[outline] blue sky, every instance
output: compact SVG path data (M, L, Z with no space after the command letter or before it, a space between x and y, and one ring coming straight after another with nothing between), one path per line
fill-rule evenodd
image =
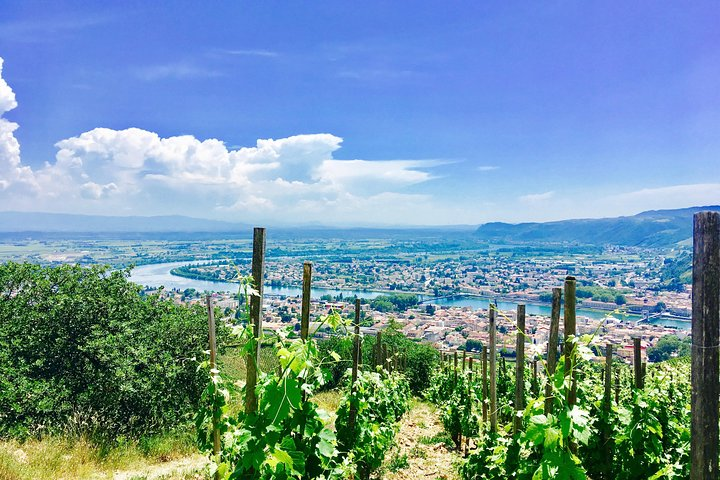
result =
M623 215L649 209L720 203L720 7L716 2L369 2L125 2L115 5L90 2L0 2L0 76L0 197L5 209L110 214L179 214L272 224L305 223L354 224L469 224L495 220L518 221Z

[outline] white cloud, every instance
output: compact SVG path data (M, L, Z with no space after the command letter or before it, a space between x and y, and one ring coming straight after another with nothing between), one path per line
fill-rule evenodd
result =
M21 165L20 152L20 145L14 135L14 131L18 128L18 124L3 118L6 113L17 107L17 103L14 92L2 77L3 65L3 58L0 56L0 193L9 196L23 190L35 188L31 168Z
M485 172L498 170L501 167L495 166L478 166L477 169L478 171Z
M121 130L98 128L56 142L58 150L54 161L34 170L21 164L19 144L13 134L16 124L0 118L0 195L5 209L55 211L106 214L182 214L247 221L255 220L295 223L344 221L354 216L358 222L380 223L389 221L412 222L418 206L432 207L428 196L402 191L407 187L429 181L434 177L426 170L441 163L436 161L420 160L338 160L333 155L342 145L342 138L327 133L299 135L278 139L260 139L251 147L229 148L219 139L201 140L189 135L163 138L155 133L137 128ZM9 86L0 77L0 115L16 107L15 97Z
M549 191L542 193L534 194L530 194L524 195L519 197L519 200L524 203L532 204L545 201L550 199L555 196L555 191Z
M418 169L436 166L439 162L428 160L394 160L386 161L344 160L325 160L318 171L318 176L321 180L350 189L371 190L376 190L386 188L390 185L403 186L425 182L433 178L429 172Z

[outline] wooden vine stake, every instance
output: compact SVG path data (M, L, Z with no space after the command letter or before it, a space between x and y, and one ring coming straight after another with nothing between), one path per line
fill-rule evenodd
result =
M253 326L253 333L254 341L251 353L247 355L246 362L246 385L245 408L245 413L252 413L257 411L258 403L256 392L258 370L260 349L260 341L262 334L262 305L264 272L265 242L265 228L256 227L254 230L252 268L253 286L257 292L257 295L251 295L250 300L250 320Z
M483 422L488 422L488 348L485 344L482 347L482 363L481 367L482 373L482 410Z
M209 338L210 360L210 368L211 378L214 379L217 374L216 359L216 328L215 324L213 300L212 294L208 294L206 298L208 314ZM220 437L220 432L218 426L218 418L213 414L212 419L213 445L213 456L216 460L221 448ZM219 479L219 473L216 472L215 479Z
M454 351L453 370L453 388L457 383L457 377L458 371L457 373L458 365L458 358L457 351Z
M720 365L719 349L720 336L720 212L699 212L694 215L692 308L691 413L691 462L690 479L695 480L713 480L719 478L718 465L718 447L719 439L718 416Z
M361 305L360 299L355 299L355 311L354 326L352 366L351 383L351 391L355 393L359 366L361 357L360 321ZM351 401L348 421L348 425L351 432L355 430L354 429L357 413L357 405Z
M616 369L615 384L615 401L616 405L619 405L620 391L621 382L620 379L620 369Z
M547 357L547 365L548 377L546 382L545 395L545 414L551 413L553 405L553 387L552 383L557 363L557 348L559 337L559 325L561 302L561 288L553 288L552 293L552 304L550 330L549 335Z
M388 348L387 344L382 344L381 351L381 362L386 372L389 370L388 363L387 365L388 357Z
M525 305L517 305L517 322L516 345L515 399L515 408L516 412L522 412L525 406L524 403L524 365L525 361L524 354L525 337L524 339L525 325ZM513 427L513 431L516 435L522 428L522 417L516 414L514 417Z
M489 308L489 345L490 350L489 354L490 368L490 420L491 432L497 432L497 395L496 362L497 358L496 345L496 327L495 310L492 304Z
M378 331L376 338L376 342L374 348L374 361L375 367L382 366L382 332Z
M633 338L634 346L634 359L633 363L634 369L634 377L635 381L634 385L638 390L643 388L642 361L641 360L641 338Z
M565 343L564 350L565 368L564 373L566 377L570 374L570 386L568 390L566 387L566 397L568 405L571 409L576 404L577 394L577 385L576 380L577 374L575 370L576 332L576 281L574 277L568 276L565 281L564 288L565 307L564 310L564 323ZM577 453L577 446L571 439L568 443L570 449L573 453Z
M606 416L606 418L609 418L612 400L612 361L613 357L612 350L612 344L607 343L606 346L606 354L604 374L604 401L603 405ZM603 432L603 445L606 459L612 459L612 442L610 429L606 427ZM612 462L606 460L603 479L608 480L612 479Z
M576 281L574 277L568 276L565 281L564 288L565 307L564 310L564 324L565 344L564 348L565 366L565 375L572 375L570 387L566 393L568 403L571 407L576 404L577 393L576 374L574 367L574 360L573 356L575 349L574 337L576 336Z
M307 261L303 265L303 279L302 292L301 315L301 338L303 342L307 341L309 334L309 319L310 315L311 293L312 269L312 263Z
M303 265L303 280L301 306L301 338L302 342L307 342L309 335L309 328L311 296L312 266L311 262L306 261ZM306 401L306 392L303 391L301 400Z

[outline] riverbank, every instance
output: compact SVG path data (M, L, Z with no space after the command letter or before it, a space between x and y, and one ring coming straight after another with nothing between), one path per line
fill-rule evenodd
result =
M421 303L430 303L442 305L458 300L469 299L475 299L488 305L481 308L487 308L490 303L497 303L499 308L501 303L517 305L521 303L527 306L533 306L551 309L551 303L530 299L526 297L495 295L484 295L472 293L457 293L437 297L430 291L406 291L375 289L356 289L332 286L334 287L319 287L325 291L337 291L346 293L351 297L367 297L363 294L370 293L374 295L407 294L417 295ZM229 280L219 280L213 277L182 270L182 266L170 269L170 274L174 276L197 281L213 283L221 285L233 284L238 285L239 281L233 279ZM272 284L265 285L266 292L273 294L282 289L290 291L301 290L302 285L290 283ZM579 311L592 312L606 317L608 312L614 312L620 308L612 308L582 307L582 302L578 302ZM637 314L626 314L635 317L639 320L641 316Z
M134 269L131 274L130 280L141 285L156 288L163 286L167 289L183 290L187 288L193 288L198 291L237 292L238 288L238 283L200 281L176 276L169 272L174 268L187 262L169 262L141 266ZM466 297L457 299L440 299L432 303L442 307L467 307L474 310L481 309L487 309L490 303L495 303L495 299L476 297ZM392 293L401 293L396 291L386 292L320 288L312 288L312 298L317 299L326 294L337 296L342 294L344 298L357 296L361 298L371 299L383 294ZM265 286L266 295L296 297L301 295L301 287L279 287ZM655 319L650 322L656 325L668 326L682 330L689 330L691 324L685 320L671 319ZM552 308L548 305L536 304L527 302L526 307L527 315L538 315L549 316ZM595 320L600 320L608 316L609 312L578 308L576 314ZM513 311L517 308L517 301L504 301L497 298L497 305L500 310ZM637 322L643 318L638 315L619 314L614 316L630 322Z

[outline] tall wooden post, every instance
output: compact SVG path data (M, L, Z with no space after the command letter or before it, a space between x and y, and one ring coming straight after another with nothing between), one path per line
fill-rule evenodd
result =
M352 368L351 381L351 389L353 393L356 388L356 384L358 373L358 369L361 359L360 323L361 302L360 299L355 299L355 310L354 327ZM349 412L348 425L351 432L355 430L354 429L357 413L357 405L351 402Z
M310 315L311 293L312 263L307 261L303 264L303 281L302 292L301 315L301 338L303 341L307 341L309 334L309 319Z
M494 306L490 305L489 310L489 336L490 350L489 354L490 366L490 416L491 432L497 432L497 394L496 363L497 359L496 344L496 323Z
M553 386L552 384L557 362L557 348L559 337L559 327L561 303L561 288L553 288L552 293L552 304L550 328L548 343L547 360L547 368L548 376L545 391L545 413L548 414L552 412L553 400Z
M374 357L375 367L380 366L382 367L382 332L378 331L376 338L376 341L374 349L375 354Z
M457 351L454 351L453 354L453 385L454 387L457 383L458 365L458 358Z
M619 405L620 389L621 382L620 381L620 369L617 369L616 373L615 382L615 401L616 405Z
M482 405L482 410L483 422L488 422L488 346L483 344L482 349L482 363L481 367L482 373L482 396L483 400Z
M698 212L694 217L692 312L692 347L691 374L692 379L691 408L691 480L709 480L718 478L718 447L719 439L718 416L720 365L718 348L720 338L720 212Z
M575 405L576 401L576 392L577 388L576 381L576 373L574 370L574 344L570 337L575 337L576 333L576 281L574 277L568 276L565 281L564 288L565 307L564 310L564 323L565 345L564 351L565 359L565 375L572 374L571 385L569 391L567 391L567 401L570 406Z
M607 343L606 346L606 351L604 383L605 388L604 395L604 409L606 416L605 418L609 418L612 400L612 361L613 357L612 350L612 344ZM606 425L603 432L604 457L607 459L612 459L612 442L609 425ZM606 460L603 479L608 480L612 479L612 461Z
M642 385L644 389L646 374L646 370L647 364L646 362L642 362L641 365L641 373Z
M387 344L382 344L381 353L381 363L386 372L388 372L389 371L389 367L387 363L388 357L388 348Z
M633 362L634 370L635 388L639 389L643 389L642 365L641 356L641 338L633 338L634 346L634 358Z
M210 359L210 373L213 380L217 374L216 365L216 328L214 314L213 299L211 294L208 294L206 298L208 315L209 337ZM219 453L221 448L220 437L220 432L218 426L218 419L214 414L212 418L213 444L213 456L216 457ZM216 473L215 479L219 479L219 474Z
M525 365L524 350L525 340L524 336L525 330L525 305L517 305L517 322L516 345L515 399L515 411L522 412L525 406L524 403L525 399L524 394L524 375ZM514 417L513 430L516 435L522 427L522 417L516 414Z
M262 312L265 248L266 244L265 235L265 228L254 228L253 245L252 274L255 289L259 295L252 295L250 299L250 320L253 326L253 331L254 343L251 353L247 355L246 362L246 382L245 413L251 413L257 411L258 401L256 393L257 377L259 361L260 347L260 343L262 335Z

